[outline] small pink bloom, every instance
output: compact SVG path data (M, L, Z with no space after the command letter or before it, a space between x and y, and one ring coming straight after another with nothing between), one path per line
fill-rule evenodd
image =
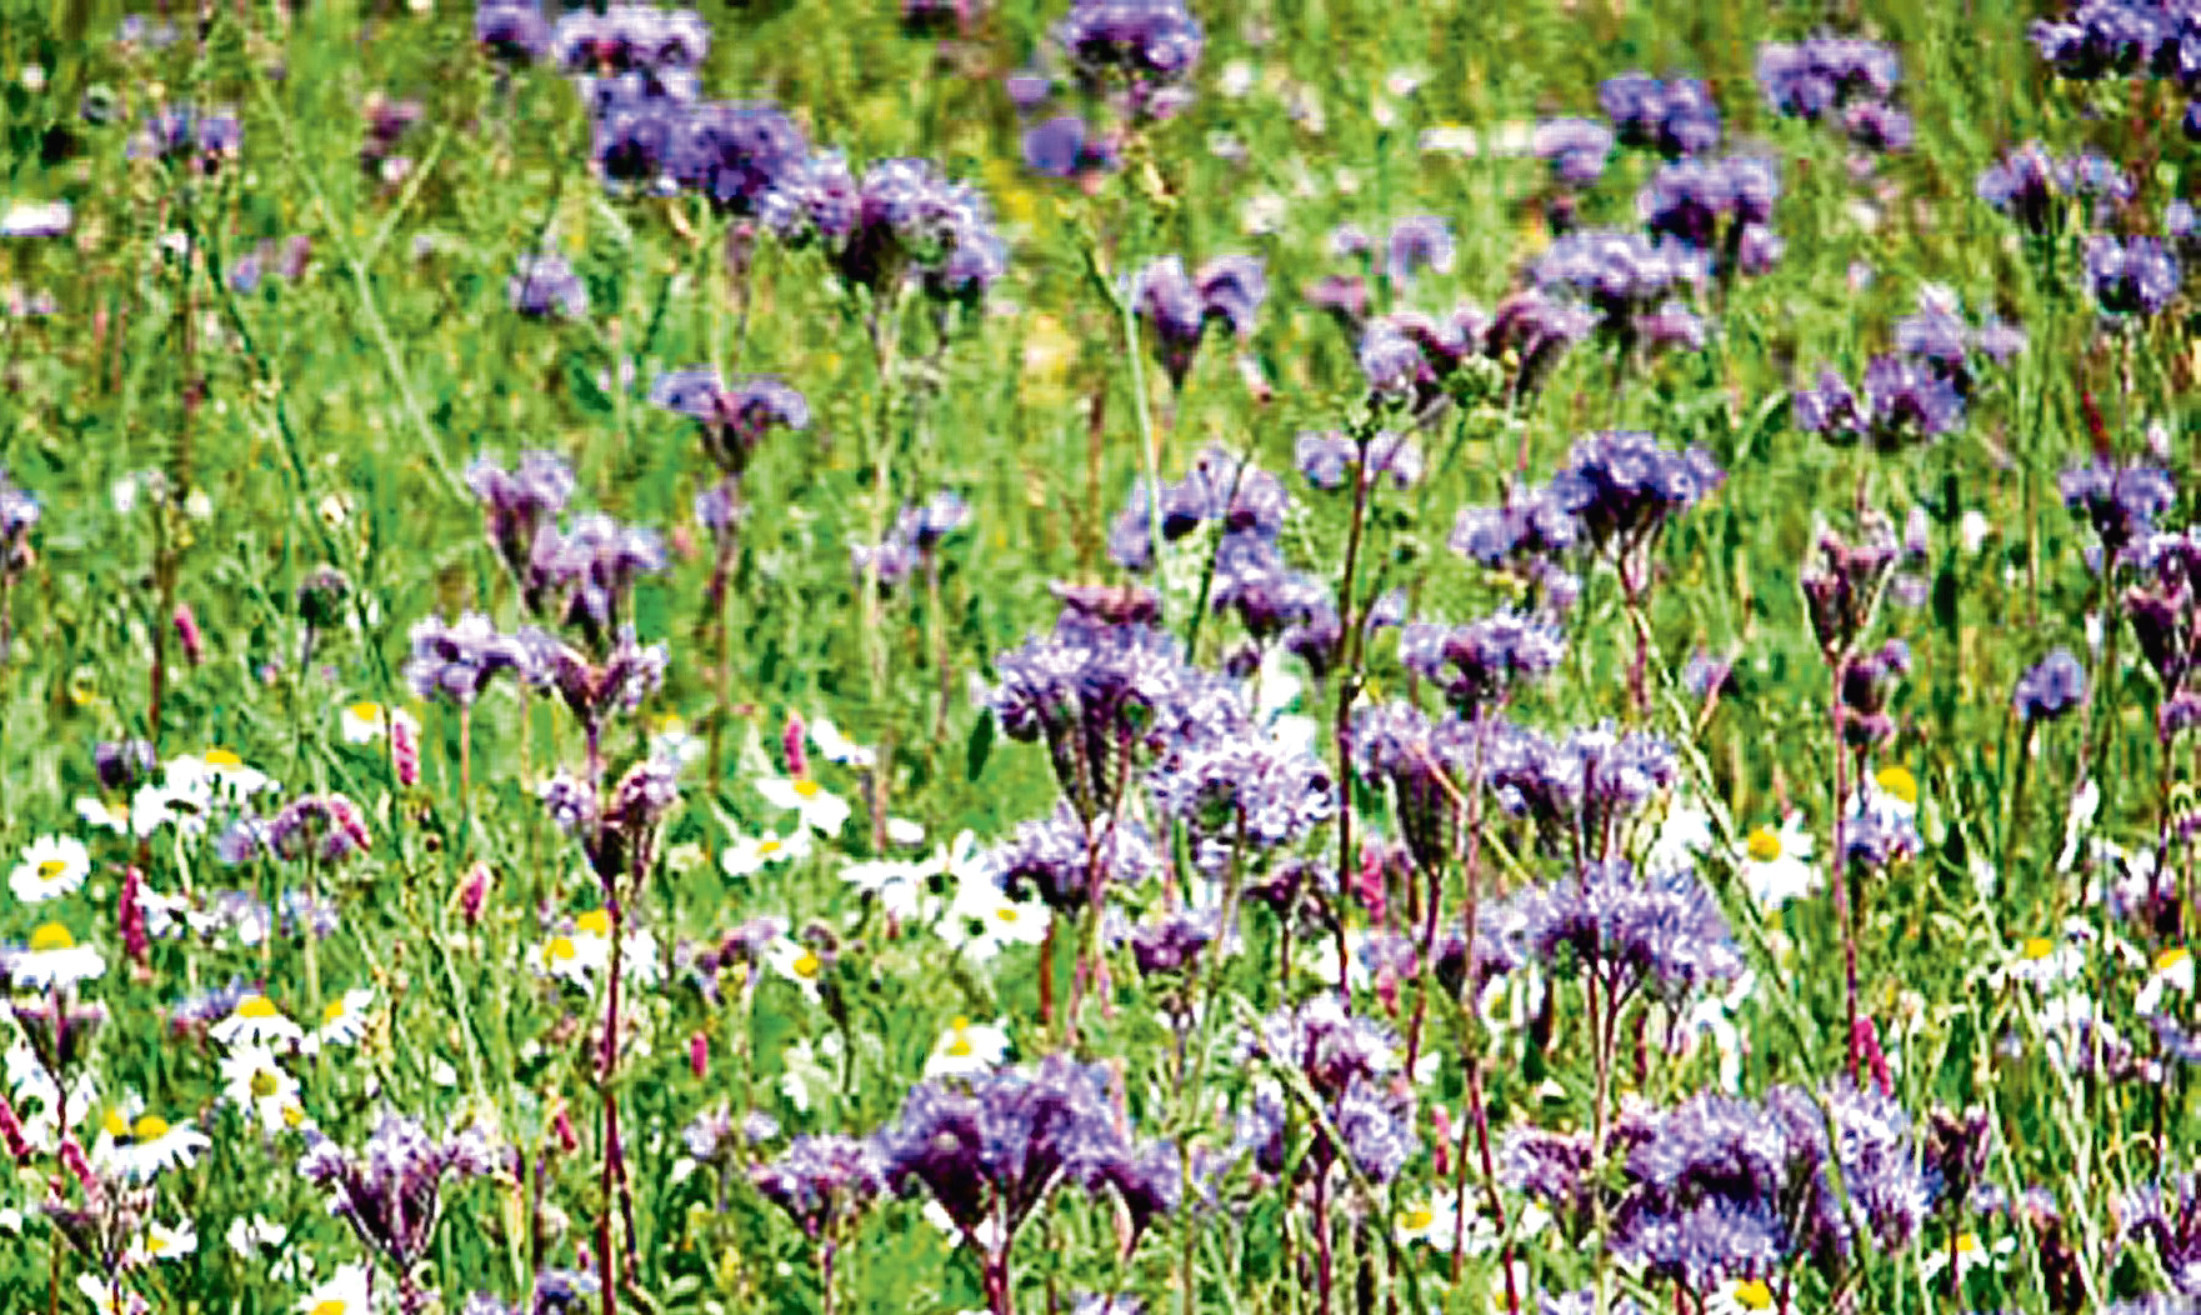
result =
M390 726L393 764L398 783L403 789L418 786L420 779L420 749L416 731L412 722L404 718L392 718Z
M188 603L178 603L173 619L186 659L195 666L204 662L204 638L191 607Z
M689 1039L688 1047L691 1070L696 1078L700 1080L706 1078L709 1059L708 1040L702 1032L695 1032Z
M478 925L483 914L486 898L492 883L492 871L486 863L477 861L469 871L460 893L460 909L463 919L469 927Z
M117 907L119 931L127 957L141 968L147 966L149 954L149 939L143 900L143 874L134 866L126 866Z
M790 713L782 738L783 751L789 775L799 781L808 777L806 750L806 727L799 713Z

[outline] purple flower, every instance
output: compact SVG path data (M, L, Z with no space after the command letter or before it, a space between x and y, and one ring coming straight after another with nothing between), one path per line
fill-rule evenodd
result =
M2008 216L2030 233L2042 234L2061 221L2063 208L2073 199L2095 199L2097 219L2105 205L2121 205L2133 198L2134 184L2115 164L2091 152L2058 160L2037 142L2030 142L2009 154L1981 174L1976 189L1981 200Z
M1744 966L1718 902L1688 868L1664 875L1638 874L1627 861L1617 860L1586 863L1578 874L1514 896L1497 925L1511 928L1501 949L1505 962L1551 965L1563 951L1601 980L1617 1000L1643 991L1669 1001L1681 1001L1701 986L1735 977Z
M464 707L471 706L500 672L524 673L528 666L528 655L517 640L499 633L485 615L465 612L457 622L447 625L432 616L415 624L410 631L411 655L404 670L415 695L424 699L446 698Z
M1054 26L1053 37L1080 82L1093 91L1121 91L1132 118L1167 118L1185 103L1185 91L1202 53L1205 34L1182 0L1073 0L1069 13Z
M475 40L491 58L514 64L529 64L541 59L550 51L552 36L550 26L536 0L478 0L474 25Z
M1284 746L1266 732L1247 725L1236 732L1178 750L1156 769L1148 783L1157 809L1185 824L1192 840L1195 864L1211 875L1221 875L1241 847L1273 852L1296 843L1333 814L1337 795L1328 766L1305 749Z
M294 861L309 855L319 864L334 865L371 849L371 838L360 810L342 794L305 796L286 805L266 828L266 847L283 860Z
M1026 130L1022 140L1023 160L1034 172L1048 177L1067 178L1113 172L1120 163L1113 141L1092 131L1084 119L1074 115L1062 115L1045 120Z
M1059 784L1088 817L1100 814L1124 789L1124 761L1138 746L1153 746L1180 718L1199 686L1197 674L1186 668L1176 639L1141 618L1119 622L1066 607L1051 632L1035 636L995 661L999 683L987 699L993 715L1011 739L1046 742Z
M885 1167L877 1146L872 1141L840 1136L799 1136L778 1158L751 1167L750 1176L761 1196L784 1209L806 1236L815 1239L826 1236L861 1212L886 1189Z
M1400 636L1400 660L1407 669L1431 681L1464 718L1472 720L1505 701L1513 685L1541 677L1555 669L1565 656L1565 641L1556 627L1543 618L1502 610L1479 621L1454 628L1422 621L1407 625Z
M2156 237L2140 236L2123 240L2100 234L2089 239L2084 252L2088 287L2104 316L2154 315L2166 308L2179 292L2181 275L2178 261Z
M1892 47L1863 39L1822 37L1795 44L1769 42L1758 47L1756 77L1770 105L1780 114L1814 120L1852 103L1882 103L1892 96L1900 77L1899 57Z
M202 110L190 105L179 105L149 112L139 134L132 138L127 148L128 158L157 160L170 163L187 162L209 173L225 158L235 157L241 145L241 127L233 112L225 110Z
M432 1138L418 1122L394 1115L385 1116L360 1152L353 1154L317 1133L309 1133L309 1147L299 1161L299 1174L329 1196L330 1212L347 1222L363 1246L396 1273L407 1274L425 1255L443 1210L442 1192L448 1180L487 1176L496 1171L495 1153L481 1135L470 1129L446 1139Z
M2099 561L2115 562L2122 559L2130 548L2145 542L2154 531L2156 520L2171 509L2176 495L2175 484L2167 472L2149 464L2122 465L2099 460L2071 468L2059 475L2059 490L2067 507L2076 515L2085 515L2099 539Z
M1638 71L1608 79L1599 87L1599 103L1622 145L1649 148L1669 158L1707 153L1718 144L1720 133L1720 115L1705 85L1699 80L1677 77L1664 82Z
M640 645L631 625L618 628L601 663L593 662L578 649L540 630L523 631L517 640L524 657L524 673L531 684L556 692L585 728L600 729L614 711L633 713L649 695L662 688L669 658L664 645Z
M1085 907L1091 894L1113 886L1136 886L1161 870L1161 861L1144 826L1135 819L1104 815L1086 823L1067 803L1060 803L1047 818L1020 823L1013 838L989 851L982 860L989 877L1011 898L1021 900L1035 894L1057 912L1070 913Z
M1320 490L1336 490L1345 484L1348 470L1359 468L1362 480L1371 483L1388 475L1395 488L1406 489L1418 482L1423 472L1423 453L1413 436L1384 430L1362 443L1336 431L1302 431L1295 441L1295 465L1305 479Z
M1179 908L1132 929L1128 936L1136 965L1142 976L1188 974L1203 950L1216 939L1220 919L1216 909Z
M1646 312L1680 292L1699 285L1707 275L1704 256L1676 244L1655 245L1640 234L1608 230L1587 230L1571 233L1555 241L1534 264L1533 275L1537 286L1548 291L1571 290L1603 318L1600 327L1610 333L1624 332L1635 315Z
M131 790L150 777L156 764L156 755L152 743L141 739L127 739L119 741L102 741L95 744L93 754L96 775L104 789L116 792Z
M742 474L758 445L776 428L799 432L810 427L810 410L803 393L773 376L748 376L731 385L709 368L691 368L660 375L651 386L649 401L655 406L693 418L701 424L706 453L728 474Z
M1696 446L1680 452L1662 447L1653 435L1639 431L1599 431L1576 441L1567 465L1551 481L1551 494L1557 504L1576 519L1585 537L1594 545L1617 544L1623 552L1649 541L1668 520L1696 505L1722 485L1726 476L1705 450Z
M1386 273L1394 284L1404 285L1423 269L1449 275L1455 265L1456 247L1450 225L1442 218L1432 215L1421 215L1400 220L1391 230L1387 245Z
M517 271L508 282L508 300L514 310L526 317L580 319L587 317L590 302L587 287L563 258L553 255L522 258Z
M1774 162L1755 156L1730 156L1718 160L1684 159L1662 166L1636 198L1637 213L1654 239L1667 238L1693 250L1711 253L1739 240L1741 226L1769 224L1780 189Z
M703 105L679 117L675 135L667 144L666 167L676 182L700 194L722 213L739 216L763 215L806 181L812 167L808 146L801 132L779 107L765 102L726 102Z
M1613 132L1604 124L1585 118L1560 118L1539 122L1532 139L1532 153L1549 163L1554 177L1567 186L1590 187L1600 179L1607 165L1614 143Z

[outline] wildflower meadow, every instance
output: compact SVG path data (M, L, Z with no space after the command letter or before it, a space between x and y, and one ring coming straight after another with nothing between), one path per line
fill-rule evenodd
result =
M214 2L153 10L0 0L0 1315L1162 1315L2201 1314L2201 890L2201 6L2189 0L1776 4L1768 0L765 0L708 6Z

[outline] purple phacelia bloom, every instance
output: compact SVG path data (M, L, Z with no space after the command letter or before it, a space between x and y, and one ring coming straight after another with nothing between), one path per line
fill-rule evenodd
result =
M1044 176L1066 179L1112 172L1121 164L1114 143L1108 136L1093 132L1084 118L1074 115L1061 115L1043 121L1027 129L1022 137L1022 156L1027 167Z
M1132 118L1167 118L1185 103L1186 89L1201 56L1205 34L1182 0L1073 0L1069 13L1053 28L1053 36L1079 81L1092 91L1122 93Z
M157 762L153 744L143 739L129 739L120 741L102 741L95 744L93 755L96 774L103 788L115 792L129 791L150 778Z
M693 368L661 374L651 385L649 399L653 405L697 420L701 425L706 452L723 471L737 476L743 472L758 445L775 428L799 432L809 427L811 416L807 400L800 391L772 376L751 376L730 385L711 369Z
M1143 620L1114 621L1066 607L1053 629L995 660L1000 684L989 694L989 706L1004 732L1016 740L1047 742L1058 783L1086 816L1098 815L1102 803L1112 805L1124 786L1123 762L1132 747L1154 743L1179 720L1198 683L1174 637Z
M578 627L594 642L607 636L625 612L633 590L641 576L663 572L667 565L662 539L652 530L624 525L599 512L580 515L547 555L539 550L530 565L542 575L547 594L564 598L563 622Z
M531 318L584 319L588 313L590 301L586 285L563 258L553 255L523 258L507 286L508 300L514 311Z
M553 29L552 56L561 69L569 74L607 76L639 71L695 70L708 55L710 26L694 11L661 9L645 4L615 3L602 10L580 9L562 15Z
M407 1274L425 1257L444 1208L443 1194L448 1182L492 1175L497 1169L496 1156L486 1140L471 1128L445 1140L432 1137L419 1123L397 1116L385 1116L360 1152L354 1154L316 1133L308 1133L309 1146L299 1161L299 1174L327 1194L331 1213L349 1224L360 1243L396 1273Z
M1598 331L1625 341L1634 338L1637 317L1704 282L1710 269L1707 254L1672 241L1655 245L1641 235L1602 229L1570 233L1552 244L1537 261L1532 272L1538 287L1548 291L1570 291L1598 313Z
M1218 319L1241 339L1248 337L1268 289L1262 262L1250 256L1224 256L1206 263L1195 276L1188 276L1181 258L1171 255L1152 262L1135 276L1130 289L1134 307L1154 336L1156 348L1174 387L1180 388L1189 374L1207 324Z
M1599 431L1576 441L1567 465L1551 480L1551 492L1558 505L1575 517L1588 541L1597 545L1615 545L1624 552L1650 541L1669 519L1695 506L1724 484L1725 474L1700 446L1678 451L1661 446L1653 435L1640 431Z
M783 1209L807 1237L823 1238L861 1213L886 1189L885 1165L874 1142L842 1136L803 1136L795 1138L778 1158L750 1167L750 1176L760 1195Z
M2075 516L2084 516L2096 533L2099 548L2089 553L2097 568L2120 561L2130 548L2143 544L2154 533L2157 520L2171 509L2177 495L2174 481L2164 469L2144 464L2124 465L2098 460L2065 470L2059 477L2059 489L2064 502Z
M2085 266L2088 287L2104 317L2149 316L2162 312L2179 293L2181 273L2178 261L2158 239L2144 235L2125 239L2099 235L2089 239L2085 248Z
M2154 1251L2175 1292L2189 1303L2201 1299L2201 1176L2186 1173L2162 1184L2145 1185L2125 1195L2118 1205L2119 1226L2116 1241L2119 1251L2141 1244ZM2169 1308L2191 1309L2190 1305Z
M1614 145L1614 133L1604 123L1582 118L1560 118L1539 122L1532 138L1532 153L1549 164L1554 178L1567 186L1590 187L1602 177Z
M828 154L813 157L800 178L776 191L759 210L766 224L792 245L818 245L844 284L884 294L913 283L938 302L979 300L1006 269L1007 251L984 195L969 185L952 182L929 160L906 158L876 160L856 180L842 157Z
M1522 489L1505 505L1462 508L1447 543L1453 551L1493 569L1514 566L1527 562L1557 559L1575 546L1581 530L1569 508L1547 487L1538 486Z
M1673 78L1663 82L1639 71L1608 78L1599 88L1599 106L1611 122L1622 145L1649 148L1671 158L1707 153L1718 144L1721 118L1705 84L1693 78Z
M2087 691L2087 679L2084 667L2067 649L2058 648L2026 672L2016 685L2013 702L2018 715L2027 722L2050 721L2060 719L2085 702Z
M1624 860L1587 863L1577 875L1515 895L1494 925L1505 929L1498 950L1507 964L1555 964L1563 951L1585 970L1596 974L1613 1001L1643 993L1678 1002L1702 986L1736 977L1744 965L1719 904L1691 870L1659 875L1639 874Z
M982 862L991 880L1013 899L1022 900L1035 895L1057 912L1070 913L1086 907L1094 891L1139 885L1161 870L1160 859L1144 826L1135 819L1110 815L1086 822L1066 803L1060 803L1047 818L1021 823L1011 839L987 852Z
M1856 38L1821 37L1794 44L1769 42L1758 47L1756 77L1771 107L1782 114L1813 121L1852 103L1880 103L1892 96L1900 78L1900 58L1891 46Z
M1707 332L1703 318L1678 301L1667 301L1656 310L1636 318L1634 331L1645 345L1654 350L1670 348L1692 351L1703 349Z
M1301 432L1295 441L1295 466L1313 487L1329 491L1345 486L1350 469L1358 468L1365 483L1388 478L1396 488L1406 489L1419 482L1423 471L1423 453L1413 436L1384 430L1362 443L1337 431Z
M1844 108L1841 115L1843 129L1853 143L1868 150L1892 154L1908 152L1915 140L1915 124L1908 113L1894 106L1878 102L1861 102Z
M1577 730L1557 744L1528 729L1501 722L1489 734L1484 776L1486 785L1507 813L1535 821L1548 839L1578 836L1593 848L1677 778L1678 770L1673 750L1658 736L1642 732L1616 733L1608 726Z
M293 862L308 857L320 865L335 865L370 850L372 841L362 813L349 799L340 794L306 796L287 804L265 828L266 847L278 858Z
M2086 0L2060 20L2035 20L2028 34L2043 59L2063 78L2086 81L2150 71L2159 60L2168 64L2165 71L2185 79L2191 66L2183 52L2188 38L2176 7L2122 0Z
M475 16L474 31L476 43L493 58L515 64L528 64L544 58L550 51L552 40L551 28L536 0L479 0Z
M702 105L682 119L677 139L672 145L671 172L677 181L708 199L721 213L740 216L763 214L806 177L812 162L801 132L779 107L765 102L727 102Z
M1357 349L1357 359L1372 395L1381 400L1410 401L1424 384L1435 381L1421 347L1388 321L1377 321L1369 326Z
M466 483L483 507L486 533L493 546L524 586L529 585L538 550L547 555L557 543L556 519L566 506L576 484L570 465L561 457L545 450L523 451L516 469L508 471L489 458L479 458L467 469ZM526 601L531 611L540 607L541 599L531 594Z
M1887 354L1871 359L1865 373L1862 398L1832 368L1823 368L1817 387L1793 394L1794 413L1799 430L1821 434L1831 442L1844 445L1864 439L1883 451L1893 451L1912 443L1927 442L1957 428L1964 419L1964 397L1954 379L1928 357Z
M1664 165L1636 197L1637 214L1655 239L1666 238L1697 251L1716 254L1739 241L1739 226L1769 224L1779 192L1778 174L1773 162L1757 156L1731 156L1716 160L1684 159Z
M1215 910L1180 908L1132 929L1128 935L1135 963L1142 976L1186 974L1191 971L1202 951L1216 939L1220 918Z
M203 110L184 104L149 112L139 134L132 138L127 148L128 158L192 163L206 171L213 171L222 159L236 156L241 144L241 126L234 113L226 110Z
M1272 851L1292 846L1333 814L1337 796L1329 768L1305 748L1284 745L1261 729L1249 727L1174 751L1151 775L1149 785L1157 810L1185 825L1191 837L1195 864L1210 875L1220 875L1243 850Z
M1566 655L1565 641L1556 627L1543 618L1502 610L1477 622L1453 627L1419 621L1405 626L1400 638L1400 660L1407 669L1430 681L1463 717L1472 719L1503 703L1515 685L1540 678L1556 668Z
M1911 655L1906 641L1891 638L1877 650L1848 659L1839 666L1838 692L1843 736L1853 747L1864 748L1884 743L1895 734L1895 723L1885 710L1897 681L1911 670Z
M2115 164L2092 152L2057 160L2037 141L2018 148L1979 175L1977 196L2033 234L2043 234L2060 222L2062 209L2073 200L2092 199L2097 219L2106 208L2128 202L2134 194L2134 183Z
M413 625L410 634L411 654L404 669L413 692L422 699L447 699L467 708L476 701L499 672L525 673L530 659L519 641L498 632L486 615L468 612L449 625L431 616Z
M519 638L529 683L557 694L585 727L600 727L613 712L634 713L649 696L662 688L669 658L663 644L640 645L631 625L620 627L601 664L592 662L576 648L540 630L524 631Z
M1003 1267L1021 1226L1062 1184L1074 1185L1094 1194L1103 1189L1133 1155L1108 1107L1102 1081L1095 1072L1059 1054L1031 1066L968 1078L962 1087L927 1082L909 1093L896 1124L877 1135L887 1183L899 1192L922 1187L974 1244L989 1223L987 1247Z
M1386 273L1394 284L1405 284L1425 268L1440 274L1450 274L1455 263L1456 247L1450 224L1439 216L1422 215L1400 220L1391 230L1387 244Z

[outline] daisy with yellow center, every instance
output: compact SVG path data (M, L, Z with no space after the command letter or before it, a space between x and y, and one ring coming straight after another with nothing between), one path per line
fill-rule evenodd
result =
M34 840L24 851L18 864L11 873L9 885L15 898L27 904L39 903L69 894L81 887L90 872L90 856L83 843L70 836L48 835Z
M807 829L798 827L785 837L773 831L765 831L754 837L736 836L731 845L721 854L721 867L727 876L739 879L754 875L768 865L778 866L806 858L812 850L811 835Z
M2086 954L2082 944L2073 939L2059 940L2044 936L2032 936L2022 942L2006 971L2010 978L2044 989L2062 982L2076 980L2085 970Z
M979 962L989 961L1010 945L1039 945L1044 939L1051 915L1046 905L1036 900L1024 904L1011 899L985 872L972 870L961 879L949 907L935 931L952 946Z
M1451 1253L1457 1240L1458 1218L1451 1200L1441 1193L1411 1204L1401 1209L1395 1222L1397 1240L1402 1244L1421 1243L1443 1253Z
M187 1119L174 1124L153 1113L135 1112L133 1105L109 1109L103 1118L101 1130L92 1147L92 1160L137 1182L146 1181L171 1168L189 1166L212 1142Z
M300 1299L295 1308L299 1315L371 1315L371 1274L366 1266L354 1263L339 1266L328 1280L318 1285Z
M596 975L608 967L610 956L610 921L607 913L600 909L586 912L576 917L571 930L551 935L538 950L536 966L540 974L573 986L588 988Z
M229 1016L209 1029L209 1036L218 1043L229 1046L295 1044L305 1040L304 1028L284 1014L266 995L254 994L242 997Z
M1010 1045L1006 1029L999 1023L977 1023L966 1017L959 1016L952 1019L941 1035L924 1069L926 1079L975 1075L991 1071L1005 1060Z
M406 711L371 701L361 701L347 705L340 710L338 719L340 736L345 743L355 745L373 744L383 739L395 726L404 725L417 736L420 728L417 719Z
M92 946L78 944L65 925L50 921L34 930L23 950L0 949L0 974L16 987L34 990L66 990L103 975L106 966L103 956Z
M700 759L707 747L704 740L692 732L685 721L676 714L667 714L653 720L649 746L650 756L679 768L684 768Z
M2153 961L2149 976L2135 997L2135 1010L2144 1017L2162 1012L2164 994L2170 990L2189 997L2194 993L2196 984L2195 958L2184 946L2174 946L2161 951Z
M112 834L125 835L130 834L132 817L130 805L120 800L108 800L90 796L78 796L75 802L75 810L80 820L86 825Z
M275 1052L262 1045L248 1043L232 1049L219 1063L225 1102L240 1111L244 1118L269 1136L301 1128L308 1122L299 1101L299 1082L285 1070Z
M1778 830L1759 825L1748 834L1737 860L1737 874L1760 907L1772 911L1811 894L1818 885L1818 874L1811 862L1814 840L1800 813L1792 811L1784 817Z
M1919 788L1917 780L1909 769L1899 764L1894 764L1877 769L1872 779L1879 790L1907 808L1915 809L1919 800Z
M793 984L813 1001L818 1000L826 965L813 948L801 941L783 934L774 938L766 947L764 955L766 964L776 975Z
M1763 1279L1729 1279L1722 1283L1707 1297L1704 1308L1707 1315L1754 1315L1775 1310L1778 1303L1778 1295L1771 1284Z
M360 1040L369 1025L369 1013L376 994L372 988L358 988L346 992L325 1005L320 1024L308 1041L309 1052L332 1046L352 1046Z
M179 1262L197 1250L198 1240L194 1227L188 1219L173 1227L156 1222L149 1224L146 1234L132 1243L126 1255L126 1266L156 1262Z
M1988 1244L1975 1233L1962 1230L1953 1240L1946 1239L1932 1246L1920 1245L1920 1268L1922 1277L1930 1283L1948 1270L1953 1255L1959 1280L1982 1268L1991 1268L1999 1272L2007 1267L2009 1258L2016 1250L2016 1238L2005 1237Z
M845 800L822 788L818 782L807 777L791 778L767 778L757 782L758 792L776 808L796 812L804 828L826 835L837 835L851 814L851 807Z
M91 1274L80 1274L76 1280L77 1290L86 1298L94 1315L149 1315L152 1308L145 1299L122 1285Z

